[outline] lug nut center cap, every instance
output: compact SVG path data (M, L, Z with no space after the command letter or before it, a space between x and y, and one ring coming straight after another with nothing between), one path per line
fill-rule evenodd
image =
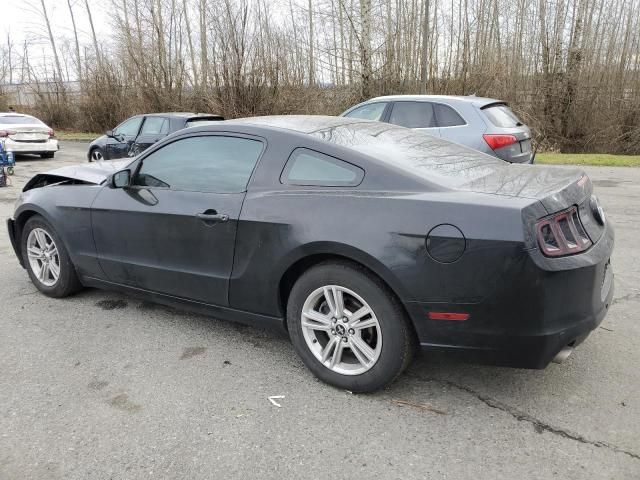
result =
M346 329L343 324L339 324L335 326L336 333L337 335L344 336L346 333Z

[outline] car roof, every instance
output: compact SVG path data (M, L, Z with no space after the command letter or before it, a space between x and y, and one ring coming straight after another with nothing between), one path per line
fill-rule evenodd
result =
M361 119L343 117L319 115L275 115L271 116L265 116L249 117L227 120L223 123L233 123L250 124L258 126L263 126L296 131L302 133L309 134L329 128L345 125L361 123Z
M200 113L186 112L163 112L161 113L154 113L140 114L143 116L159 116L168 117L166 116L175 117L179 117L183 118L190 117L218 117L222 118L222 116L217 114Z
M6 117L7 116L25 117L29 117L36 118L31 115L15 112L0 112L0 116Z
M462 96L446 95L391 95L387 96L381 96L370 99L362 103L385 101L426 101L430 100L435 101L439 100L444 102L451 101L470 103L476 106L481 107L495 103L506 104L506 102L501 100L487 97L480 97L473 95Z

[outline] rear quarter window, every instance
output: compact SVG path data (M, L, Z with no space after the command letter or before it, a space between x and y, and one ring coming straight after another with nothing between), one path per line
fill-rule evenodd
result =
M466 124L465 120L451 107L447 105L441 104L434 104L438 127L442 127L461 126Z
M523 124L511 109L507 105L501 104L503 105L497 105L482 109L482 111L489 120L494 126L507 128L512 127L522 126Z
M328 155L304 148L297 148L290 156L281 175L281 182L284 184L304 186L356 186L360 184L364 176L364 172L361 168Z

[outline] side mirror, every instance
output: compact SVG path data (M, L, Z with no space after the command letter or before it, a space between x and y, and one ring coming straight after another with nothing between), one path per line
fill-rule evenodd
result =
M109 137L113 138L114 136L113 130L107 130L105 133L106 136Z
M131 181L131 170L127 169L116 172L112 175L110 184L112 188L124 188L129 186Z

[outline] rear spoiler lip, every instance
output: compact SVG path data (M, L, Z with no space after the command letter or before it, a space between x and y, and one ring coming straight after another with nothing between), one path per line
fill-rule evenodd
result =
M185 123L191 121L203 120L204 121L223 121L225 120L223 116L221 115L215 115L211 114L213 115L200 115L189 117L185 120Z
M483 105L479 107L482 110L493 107L498 106L509 106L507 102L501 101L494 101L496 102L491 102Z

